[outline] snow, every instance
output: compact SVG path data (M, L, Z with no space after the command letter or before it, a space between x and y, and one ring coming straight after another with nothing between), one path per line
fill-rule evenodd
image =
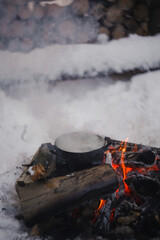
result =
M9 82L20 81L44 81L55 80L62 77L62 75L77 76L82 77L87 75L90 76L94 76L102 72L110 72L114 71L119 73L124 71L136 69L148 70L151 68L155 68L160 66L160 35L152 37L142 37L135 35L130 35L130 37L118 40L114 40L110 42L106 42L105 46L102 44L86 45L88 44L80 45L56 45L47 47L44 49L37 49L27 54L21 53L14 53L10 54L8 51L1 52L0 61L0 69L1 77L0 84L6 84Z
M160 126L159 122L160 116L160 70L134 76L130 81L115 81L107 77L101 78L97 77L93 79L89 78L73 81L61 81L53 83L49 86L46 82L46 75L49 79L56 80L63 73L70 75L76 74L83 77L86 71L92 76L102 71L107 72L113 70L117 72L122 72L125 70L138 68L145 69L160 66L160 35L153 37L140 37L133 35L126 39L122 39L101 45L59 46L53 46L42 49L35 50L27 54L3 52L0 53L0 81L1 85L0 92L0 151L1 155L0 162L1 166L0 171L0 208L3 209L0 214L0 239L15 239L19 240L28 239L32 239L29 235L29 229L26 228L22 220L20 221L16 220L14 216L20 214L19 200L15 191L15 183L22 170L16 167L20 166L24 163L28 163L31 157L42 143L49 142L53 143L56 137L67 132L80 130L93 132L119 140L125 140L128 136L130 141L159 147L160 139ZM41 74L39 79L43 81L37 81L36 74Z
M28 168L28 171L32 177L35 173L32 166Z

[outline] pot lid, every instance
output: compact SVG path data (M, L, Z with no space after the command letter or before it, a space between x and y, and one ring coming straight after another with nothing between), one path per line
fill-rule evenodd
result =
M105 145L105 141L103 137L95 134L94 133L84 132L71 132L73 133L68 133L60 136L56 139L55 144L58 148L62 150L67 152L78 153L83 153L93 151L101 148Z

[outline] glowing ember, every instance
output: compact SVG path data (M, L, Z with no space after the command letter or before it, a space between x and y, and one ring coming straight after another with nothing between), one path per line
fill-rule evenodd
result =
M110 218L110 222L113 222L115 213L115 208L113 208L111 212Z

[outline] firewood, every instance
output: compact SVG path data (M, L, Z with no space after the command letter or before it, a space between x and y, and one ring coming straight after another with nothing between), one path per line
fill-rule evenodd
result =
M150 167L154 165L156 161L155 154L150 150L143 150L145 151L137 152L125 152L124 155L124 163L126 167L134 167L132 168L141 167ZM122 152L120 151L116 151L112 154L113 158L113 159L120 160L121 158Z
M24 20L28 20L31 16L31 12L29 8L22 6L24 7L20 7L18 11L18 15L20 18L20 19Z
M129 187L131 187L132 190L142 198L148 198L146 197L153 198L159 198L160 196L159 190L160 188L160 183L156 180L158 179L153 179L147 176L143 176L139 175L140 176L134 176L128 177L125 181Z
M112 35L113 39L117 39L121 38L125 36L125 28L120 24L118 24L113 31Z
M38 5L36 5L34 9L33 14L34 18L38 19L38 20L43 18L44 17L46 13L46 9Z
M150 150L146 150L142 152L138 152L134 153L133 152L129 153L125 153L125 161L124 161L126 165L135 166L140 166L149 167L155 164L155 159L156 161L154 153Z
M68 176L56 177L57 178L48 179L45 183L44 181L34 182L25 186L21 186L17 181L16 188L17 192L21 201L22 210L23 212L24 218L27 224L31 225L40 221L44 216L55 215L60 213L71 209L78 206L86 201L93 201L96 199L115 191L118 187L118 182L117 177L114 171L110 165L103 165L77 172Z
M130 10L134 5L134 1L132 0L120 0L119 3L119 8L122 10Z
M123 17L122 19L122 13L120 9L118 7L114 6L109 8L108 7L107 15L106 13L109 22L114 23L118 22L117 23L123 22L122 21Z
M93 8L92 13L94 17L98 20L102 18L103 18L103 17L107 11L107 10L103 4L99 3L100 4L96 4Z
M139 6L138 4L134 10L134 14L135 18L142 21L143 20L148 21L149 14L149 10L147 6L144 4L139 4Z
M75 14L84 15L87 13L88 13L90 5L89 7L89 1L87 0L74 0L72 6L72 10Z

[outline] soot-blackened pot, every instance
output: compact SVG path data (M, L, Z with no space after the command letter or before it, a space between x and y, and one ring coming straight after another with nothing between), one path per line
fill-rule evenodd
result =
M105 139L101 136L92 133L84 132L74 132L66 134L65 134L58 137L55 142L56 164L58 175L63 175L84 169L89 168L93 166L99 165L103 163L104 156L104 152L106 148L106 143Z

